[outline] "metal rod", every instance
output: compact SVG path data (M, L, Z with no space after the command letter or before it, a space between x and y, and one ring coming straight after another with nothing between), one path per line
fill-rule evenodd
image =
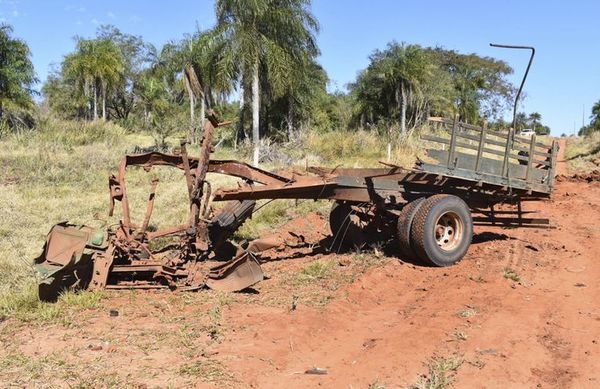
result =
M513 110L513 115L512 126L516 131L516 113L520 96L525 82L533 60L535 53L535 48L530 46L509 45L490 43L490 46L499 48L520 49L524 49L531 50L531 55L525 72L518 91L516 96L514 105Z

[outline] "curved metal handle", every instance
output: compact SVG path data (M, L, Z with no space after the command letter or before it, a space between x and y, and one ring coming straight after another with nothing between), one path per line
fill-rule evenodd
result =
M524 49L531 50L531 55L527 67L516 96L514 105L513 110L513 115L512 126L513 130L516 130L516 114L518 103L522 90L533 60L535 53L535 48L530 46L510 45L490 43L490 46L495 47L501 48L518 49Z

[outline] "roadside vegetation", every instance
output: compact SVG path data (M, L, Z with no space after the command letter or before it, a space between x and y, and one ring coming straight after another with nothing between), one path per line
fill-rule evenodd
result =
M567 139L567 146L565 154L570 171L575 172L590 172L596 170L600 170L600 130L578 137L571 137Z

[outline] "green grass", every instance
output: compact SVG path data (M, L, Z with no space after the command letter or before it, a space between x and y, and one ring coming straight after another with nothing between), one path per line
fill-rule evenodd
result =
M67 326L71 324L76 313L83 310L87 310L98 309L102 307L102 300L105 296L105 292L101 291L82 291L77 293L71 292L66 292L61 295L56 303L49 303L41 302L37 296L37 287L32 281L24 288L15 293L3 293L0 297L0 318L14 317L24 322L49 323L59 323Z
M310 282L329 278L332 274L333 270L336 265L336 262L332 260L318 260L309 264L302 268L299 275L299 279L303 282Z
M457 371L463 363L464 361L463 357L458 355L454 355L446 358L435 358L427 363L428 373L426 376L420 378L415 384L408 387L410 389L442 389L450 387L454 381L454 377Z
M511 281L517 282L521 282L521 278L518 273L514 270L510 268L507 267L503 269L503 277L506 279L513 280Z
M219 361L208 359L202 359L200 360L194 361L181 365L178 371L180 375L183 375L196 378L206 383L210 383L222 385L229 383L235 382L235 376Z

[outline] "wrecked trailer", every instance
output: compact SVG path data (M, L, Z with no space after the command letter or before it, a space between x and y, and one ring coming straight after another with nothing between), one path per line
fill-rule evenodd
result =
M155 152L127 155L120 162L118 174L109 178L109 215L113 214L117 203L121 204L121 221L116 225L101 230L63 222L54 226L48 235L43 253L35 261L41 280L39 284L40 298L53 301L64 288L114 289L159 288L195 290L207 287L225 291L237 291L251 286L263 279L258 253L276 246L302 244L303 236L290 236L295 243L270 238L235 246L230 240L234 233L254 212L257 199L305 199L334 201L329 218L332 235L331 248L356 247L397 239L402 259L421 260L436 266L449 266L463 258L471 242L474 225L517 227L548 227L549 219L530 217L532 212L524 210L522 205L528 202L548 199L552 190L558 147L555 141L549 146L535 138L517 137L512 129L503 133L449 119L429 118L435 133L421 137L435 146L425 150L432 163L419 160L412 169L388 164L381 168L307 168L305 172L282 173L269 172L238 161L210 160L212 136L219 123L213 114L205 124L200 157L188 156L185 140L178 151L170 154ZM149 228L158 182L151 181L144 218L139 224L131 220L124 173L130 166L138 166L149 172L153 166L168 166L181 170L186 181L189 203L188 223L151 232ZM221 188L213 191L206 178L206 173L219 173L242 179L237 188ZM169 243L157 249L151 242L169 237ZM212 207L212 201L225 201L226 205L215 212Z
M528 138L516 136L514 128L517 103L529 66L515 99L512 128L505 132L461 122L457 115L454 119L430 118L428 123L435 132L421 137L432 145L425 150L429 161L418 160L412 169L385 163L383 168L307 168L305 172L272 173L238 161L210 160L214 130L221 125L212 111L205 122L199 157L188 156L185 140L178 151L169 154L155 152L127 155L121 161L117 175L109 177L110 206L109 215L113 214L117 202L121 203L121 221L116 225L102 230L63 222L54 226L49 233L42 253L34 262L40 276L39 291L40 299L52 301L66 288L112 289L159 288L195 290L207 287L218 290L235 291L250 287L264 278L257 256L260 252L277 246L302 244L303 237L290 234L291 240L265 239L234 245L229 238L254 213L256 201L263 199L305 199L334 201L329 217L334 250L396 240L403 259L420 260L435 266L450 266L461 260L471 244L473 225L545 228L549 226L549 219L531 217L534 212L522 209L527 202L548 200L553 189L558 145L555 140L549 145L532 136ZM155 166L169 166L182 170L188 191L189 214L187 223L155 231L149 230L158 181L151 181L144 219L138 224L131 221L124 174L129 166L137 166L149 171ZM206 178L208 172L228 175L243 180L237 188L213 190ZM156 249L152 241L169 238L168 244ZM214 212L212 201L227 201L226 205ZM509 48L532 49L529 65L533 58L534 48L502 45Z
M252 213L255 206L255 200L231 201L215 213L211 207L212 189L205 175L210 172L225 174L243 179L245 186L281 182L285 178L236 161L209 161L214 131L221 124L213 113L209 113L204 129L199 158L188 157L185 140L177 152L170 154L155 152L127 155L120 161L118 174L109 177L109 215L112 216L117 202L121 203L121 219L117 225L102 229L62 222L54 226L49 233L41 255L33 261L40 278L39 295L42 300L53 301L66 288L102 289L161 288L195 290L205 287L226 291L234 291L246 288L263 279L263 275L254 253L274 246L269 241L234 247L228 240ZM155 231L149 229L158 182L151 181L144 217L140 224L131 220L125 178L127 167L138 166L149 172L153 166L169 166L182 170L186 181L189 201L189 217L187 223ZM151 243L159 239L169 241L156 250Z

